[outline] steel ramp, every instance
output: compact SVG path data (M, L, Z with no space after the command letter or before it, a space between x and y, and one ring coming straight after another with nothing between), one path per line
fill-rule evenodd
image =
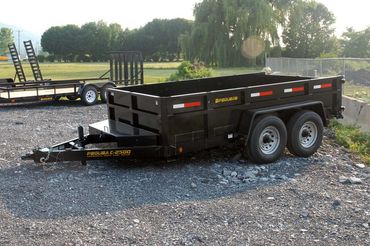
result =
M27 81L26 78L20 58L15 44L13 43L8 45L11 56L15 69L16 73L16 77L18 77L19 82L25 82Z
M30 66L34 76L35 81L43 81L43 77L41 72L38 60L31 40L27 41L24 41L24 45L27 55Z

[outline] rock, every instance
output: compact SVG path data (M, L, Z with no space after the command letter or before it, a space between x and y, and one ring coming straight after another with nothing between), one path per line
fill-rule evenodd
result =
M365 164L356 164L355 166L361 169L364 169L366 167Z
M343 184L350 184L351 182L349 178L345 176L340 176L339 178L339 182Z
M219 182L219 183L223 185L226 185L230 182L228 180L224 179Z
M285 181L289 179L284 175L280 176L278 176L277 179L284 180Z
M300 217L303 218L309 218L310 216L309 212L305 211L304 211L300 213Z
M237 171L236 173L235 171L231 173L230 176L233 177L237 177L238 173L237 175Z
M349 180L351 184L361 184L364 182L359 178L355 177L351 177Z
M245 179L246 178L254 179L256 177L254 173L252 172L245 172L244 175Z
M140 220L136 219L134 219L133 222L137 224L140 223Z
M369 229L370 227L369 223L364 223L362 224L364 228Z
M304 229L299 230L303 233L306 232L308 232L308 230Z
M241 181L241 180L235 177L234 177L230 180L234 183L240 183Z
M229 170L225 168L223 170L223 175L226 176L230 176L232 172L232 171Z
M273 197L269 197L266 199L271 201L276 199Z
M335 199L332 205L333 208L336 209L341 206L341 200L340 199L336 199L336 201Z
M193 188L197 188L197 185L195 183L191 183L191 187Z

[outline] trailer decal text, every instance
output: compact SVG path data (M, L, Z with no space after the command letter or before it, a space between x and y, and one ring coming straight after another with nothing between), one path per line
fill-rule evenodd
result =
M195 102L190 102L178 104L174 104L173 107L173 109L181 109L186 108L199 107L201 106L201 102L199 101Z
M236 101L240 100L239 99L239 97L238 96L234 96L232 97L220 98L216 98L215 101L216 104L223 103L231 102Z
M305 88L302 86L303 87L298 87L286 89L285 88L284 93L293 93L300 92L304 92Z
M124 157L131 156L132 152L132 150L112 150L108 151L93 151L87 152L87 158L96 158L113 157Z
M266 91L262 92L252 93L251 96L253 98L258 97L271 96L273 95L273 91Z

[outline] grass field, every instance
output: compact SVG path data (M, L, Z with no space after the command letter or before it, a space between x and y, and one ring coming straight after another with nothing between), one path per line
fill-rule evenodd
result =
M103 74L108 71L109 67L108 63L41 63L40 65L44 78L56 80L65 79L92 78L99 77ZM172 74L176 72L176 68L181 64L178 62L170 62L168 63L145 63L144 66L145 71L144 76L145 83L153 83L164 82ZM344 92L346 95L361 99L370 102L370 87L358 86L346 82ZM213 76L221 76L257 72L262 70L260 69L240 67L238 68L216 68L212 69ZM14 68L11 62L0 62L0 78L14 77ZM30 81L33 77L28 64L24 62L25 74Z
M99 77L103 74L108 71L109 67L108 63L41 63L40 65L44 78L56 80L65 79L92 78ZM181 64L177 62L172 62L168 63L145 63L144 66L145 71L144 76L145 83L152 83L163 82L172 74L176 72L176 68ZM228 69L213 69L214 76L218 76L238 74L260 71L260 70L245 68L232 68ZM11 62L0 62L0 78L10 78L14 77L14 68ZM32 73L27 63L25 63L24 66L26 75L29 80L33 79Z

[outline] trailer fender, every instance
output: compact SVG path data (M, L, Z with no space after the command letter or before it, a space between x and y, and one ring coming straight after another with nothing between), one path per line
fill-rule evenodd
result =
M94 87L97 91L99 91L99 87L97 85L89 83L84 83L86 84L81 85L80 89L78 90L78 94L81 96L85 88L90 86Z
M327 127L328 123L326 115L324 108L323 103L319 101L307 101L309 102L287 104L283 105L279 105L271 107L261 108L249 110L242 112L242 113L238 128L238 134L245 137L247 142L250 135L254 121L258 116L266 114L274 114L280 117L286 123L292 115L296 112L300 110L310 110L315 112L321 117L324 124Z

